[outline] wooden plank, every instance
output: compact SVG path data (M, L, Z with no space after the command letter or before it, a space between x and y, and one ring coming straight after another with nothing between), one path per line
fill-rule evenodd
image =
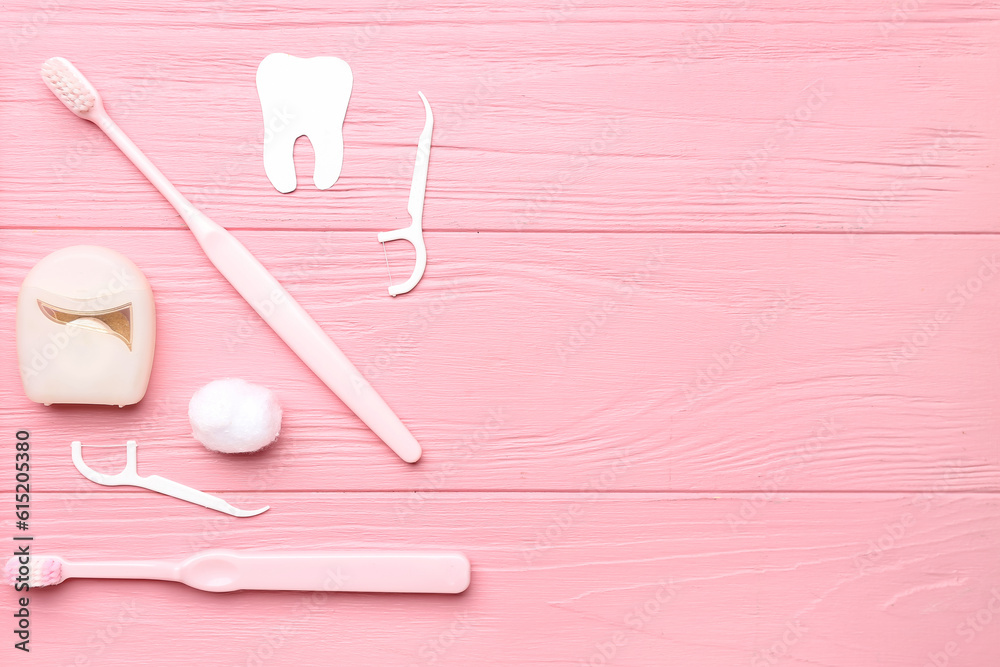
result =
M75 581L31 593L32 653L0 647L0 663L19 667L217 665L603 665L985 667L1000 663L1000 515L998 251L1000 3L952 0L879 3L837 0L808 8L793 0L685 0L628 4L571 0L406 3L393 0L297 3L16 0L4 3L0 206L0 437L32 431L31 531L18 531L10 514L0 523L4 536L32 534L34 550L75 558L181 558L201 549L460 548L473 562L473 586L460 596L264 593L207 594L168 582ZM158 298L158 350L150 394L133 408L43 407L29 403L18 385L13 326L16 288L30 266L52 249L93 242L120 249L146 270ZM427 455L416 467L401 463L295 358L213 269L173 211L97 129L64 110L39 81L38 65L52 55L67 55L98 85L112 114L182 191L247 244L332 335L422 440ZM342 180L328 193L314 190L309 142L296 146L299 191L282 197L264 179L254 68L272 51L344 57L355 71ZM287 413L280 441L258 456L208 453L187 434L186 403L197 386L229 375L274 387ZM412 294L390 300L375 232L403 226L416 138L423 121L416 90L428 94L436 121L425 214L428 274ZM211 491L242 507L273 506L259 518L237 519L146 492L98 487L82 478L69 462L69 440L106 444L140 439L140 470ZM124 450L87 449L90 465L110 472L124 465ZM394 277L410 273L412 251L396 243L387 247ZM16 609L17 593L7 593L3 614Z
M460 596L243 592L215 595L164 582L71 580L56 587L30 592L34 627L30 665L190 665L193 655L208 665L313 665L320 655L343 665L627 665L676 664L705 666L850 664L898 667L932 664L930 656L957 649L952 665L988 665L1000 650L998 606L1000 523L996 494L939 494L924 501L898 494L789 494L735 532L726 519L750 498L742 495L432 493L413 516L400 520L397 511L408 494L263 494L274 509L254 519L213 519L208 511L125 491L79 497L37 493L36 551L72 558L181 558L206 546L257 550L357 548L453 548L465 551L473 564L472 586ZM534 552L539 535L552 537ZM162 641L165 626L172 640Z
M416 88L428 94L437 118L425 217L426 230L533 231L808 231L859 232L998 231L994 194L1000 187L996 75L1000 60L996 4L923 1L911 12L861 3L812 10L788 3L690 3L625 7L578 3L440 6L356 3L336 12L317 2L296 10L270 9L260 21L261 6L226 2L161 7L139 2L144 21L136 24L133 12L106 12L104 4L52 2L60 9L40 10L34 2L13 3L6 20L14 49L2 79L10 118L0 132L10 168L0 172L0 185L11 223L22 227L173 228L179 223L172 210L98 130L67 113L37 79L38 65L55 53L70 53L105 96L111 113L181 190L222 223L235 229L388 230L404 220L416 136L424 122ZM300 53L340 54L351 62L357 79L345 128L345 167L341 181L328 193L311 186L311 150L304 139L298 147L299 192L280 196L264 178L260 151L262 131L253 73L263 54L293 47ZM97 23L114 26L96 45L78 27ZM179 25L189 37L180 43L171 27ZM419 77L400 63L421 62Z
M45 407L28 402L18 385L13 345L0 346L4 431L28 428L48 455L37 463L54 491L89 487L69 462L70 440L109 444L138 438L145 469L206 489L330 490L457 489L579 490L598 479L615 460L629 461L610 487L616 490L997 490L1000 486L999 358L994 341L1000 322L995 235L826 235L626 234L428 234L430 268L416 291L394 300L386 295L382 252L369 233L237 233L357 364L425 446L425 459L416 467L404 465L325 388L233 291L202 254L188 231L0 231L7 260L0 269L0 338L12 341L15 285L39 257L61 246L90 242L118 248L145 270L158 300L158 344L153 379L145 401L134 408ZM186 403L199 385L233 375L273 387L286 411L280 442L259 456L230 457L207 452L189 436Z

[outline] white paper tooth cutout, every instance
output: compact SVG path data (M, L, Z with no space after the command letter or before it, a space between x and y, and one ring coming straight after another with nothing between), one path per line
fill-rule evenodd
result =
M263 152L265 171L269 180L279 192L288 193L296 189L296 177L293 156L294 143L299 136L307 136L313 146L315 161L313 180L318 189L330 189L340 177L343 160L343 138L342 129L353 85L353 75L349 65L339 58L326 56L307 58L300 58L284 53L273 53L264 58L258 67L256 81L264 122Z

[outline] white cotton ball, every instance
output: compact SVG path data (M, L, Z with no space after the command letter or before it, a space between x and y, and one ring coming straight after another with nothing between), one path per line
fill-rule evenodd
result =
M280 430L282 412L272 392L267 388L249 383L241 379L224 379L211 382L200 389L192 396L189 406L189 417L194 437L209 449L226 453L247 453L259 450L275 440Z

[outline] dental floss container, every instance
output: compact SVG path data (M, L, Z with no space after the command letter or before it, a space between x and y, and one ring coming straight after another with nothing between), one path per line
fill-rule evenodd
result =
M116 251L99 246L81 245L57 250L39 261L24 279L17 302L16 331L18 359L24 390L30 400L44 404L89 404L125 406L139 402L146 392L152 367L155 339L155 310L152 292L147 280L135 264Z

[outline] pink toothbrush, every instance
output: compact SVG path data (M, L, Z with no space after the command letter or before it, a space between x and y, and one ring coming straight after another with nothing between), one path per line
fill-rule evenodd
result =
M68 60L59 57L47 60L42 67L42 77L48 87L76 115L99 126L178 212L193 233L208 257L227 280L299 357L348 407L404 461L415 462L421 457L420 445L406 427L354 366L306 312L235 237L195 208L149 160L108 115L96 90Z
M75 562L49 556L15 556L8 560L4 571L5 581L19 590L56 585L70 578L131 579L177 581L197 589L212 592L225 592L239 590L301 590L306 591L427 593L456 594L467 589L470 579L470 566L466 556L457 552L419 552L357 551L262 553L212 550L199 553L181 562L159 561L115 561Z

